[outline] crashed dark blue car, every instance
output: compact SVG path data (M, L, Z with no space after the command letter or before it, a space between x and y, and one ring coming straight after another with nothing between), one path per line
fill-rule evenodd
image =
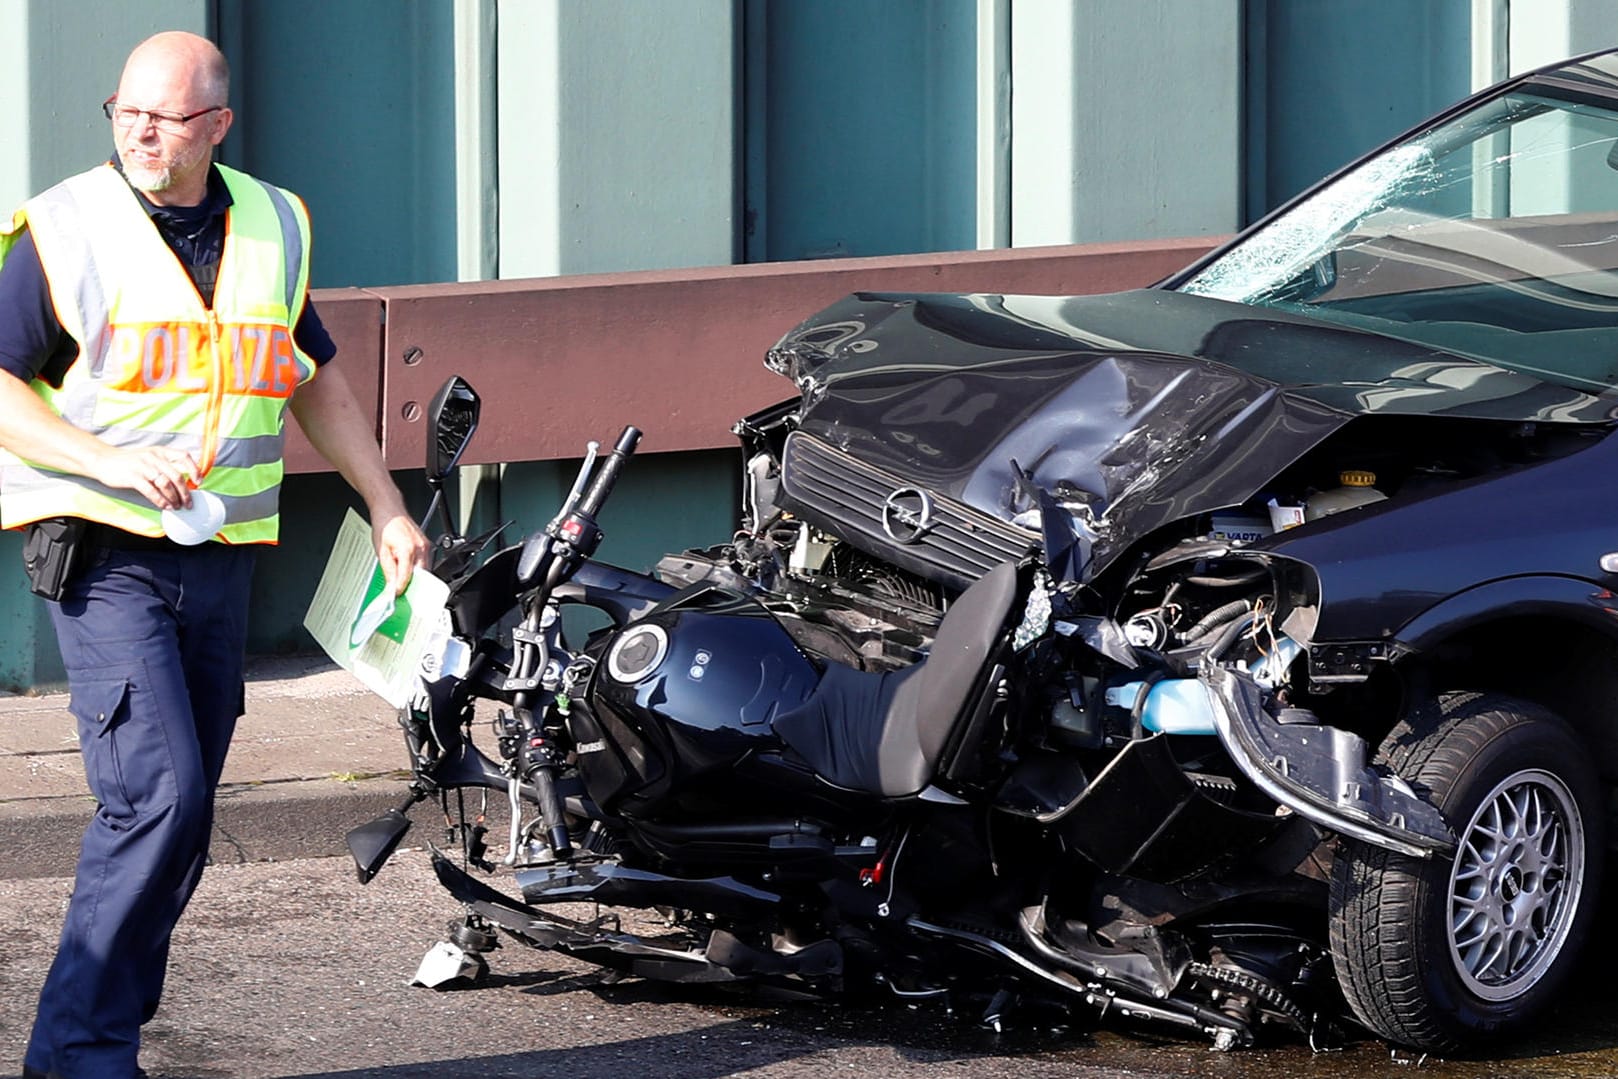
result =
M1094 297L855 294L788 333L767 359L802 395L738 425L748 453L746 529L718 560L767 590L807 651L875 670L913 662L953 597L996 565L1036 553L1050 576L1061 640L1046 701L1049 741L1085 761L1083 782L1024 779L1030 812L1047 814L1074 861L1051 872L1100 881L1112 927L1163 925L1240 891L1250 948L1229 963L1251 1009L1283 1010L1301 980L1335 977L1355 1019L1397 1043L1450 1052L1523 1022L1564 984L1591 924L1606 850L1608 802L1618 763L1618 233L1618 56L1601 53L1486 90L1333 176L1197 264L1154 288ZM1304 970L1255 940L1308 938L1313 918L1331 969ZM1267 869L1243 860L1275 819L1308 822L1284 850L1266 838ZM694 554L664 573L695 579L713 570Z

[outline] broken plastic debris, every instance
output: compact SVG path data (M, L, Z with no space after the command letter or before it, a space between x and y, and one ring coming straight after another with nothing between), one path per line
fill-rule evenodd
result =
M435 988L460 980L476 981L487 968L481 956L468 953L455 944L445 941L434 945L424 956L410 985L430 988Z

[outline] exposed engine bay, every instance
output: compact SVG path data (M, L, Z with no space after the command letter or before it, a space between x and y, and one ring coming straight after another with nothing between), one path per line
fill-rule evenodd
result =
M1307 565L1268 553L1282 533L1387 501L1409 502L1437 495L1467 483L1589 448L1600 432L1538 424L1456 420L1440 424L1408 417L1361 417L1276 474L1259 495L1241 505L1176 521L1139 541L1094 579L1061 583L1070 612L1087 617L1093 647L1079 650L1078 667L1093 666L1098 651L1128 670L1154 666L1183 676L1194 673L1199 655L1240 622L1254 660L1270 656L1271 681L1283 680L1274 651L1283 637L1294 641L1285 666L1313 641L1319 584ZM802 507L781 507L781 443L798 418L794 412L776 411L763 428L741 425L748 456L742 526L730 545L665 557L657 573L674 584L723 579L758 592L810 654L875 671L903 667L921 658L953 594L947 585L884 560L887 549L867 550L857 531L852 541L838 538L837 523ZM1374 665L1352 660L1347 665L1298 665L1289 696L1309 695L1313 706L1337 713L1332 691L1369 681ZM1107 691L1104 671L1080 671L1088 688L1077 691L1073 708L1094 708L1093 690ZM1024 542L1033 551L1043 538L1031 527ZM1355 725L1346 713L1332 720Z

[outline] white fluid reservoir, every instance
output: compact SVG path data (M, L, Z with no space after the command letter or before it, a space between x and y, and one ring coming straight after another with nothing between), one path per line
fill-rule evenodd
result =
M1372 472L1357 470L1344 470L1339 475L1341 486L1314 494L1305 503L1305 521L1311 521L1340 512L1383 500L1387 497L1374 487L1376 476Z

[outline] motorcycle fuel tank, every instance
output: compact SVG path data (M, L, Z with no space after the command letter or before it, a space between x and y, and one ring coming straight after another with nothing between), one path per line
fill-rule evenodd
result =
M606 806L628 797L649 801L704 775L731 768L751 753L779 748L772 726L776 714L799 705L816 686L820 673L766 609L740 594L700 584L686 590L616 633L599 661L589 694L590 709L601 725L602 741L613 743L615 767L597 756L610 748L580 745L579 765L595 798Z

